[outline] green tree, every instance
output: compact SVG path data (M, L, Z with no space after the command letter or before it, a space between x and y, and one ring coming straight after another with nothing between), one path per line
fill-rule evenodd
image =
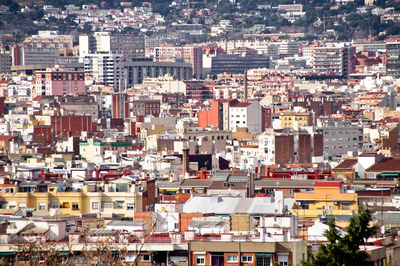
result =
M325 234L329 243L325 245L320 246L318 252L314 257L311 253L309 253L306 260L301 262L303 266L312 266L319 265L336 266L349 265L356 266L365 264L365 263L369 256L366 252L359 249L359 245L364 245L368 238L374 235L377 230L377 226L370 226L371 216L370 212L367 210L363 210L358 217L352 217L349 225L346 229L347 233L345 236L341 236L335 226L335 222L332 218L329 223L329 229Z

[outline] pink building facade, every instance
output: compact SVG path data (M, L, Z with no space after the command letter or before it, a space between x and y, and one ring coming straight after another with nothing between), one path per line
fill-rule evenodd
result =
M76 95L86 95L85 82L85 73L82 71L74 71L71 69L66 69L56 68L54 69L49 69L46 71L40 71L36 72L36 80L35 87L34 96L39 96L44 95L53 96Z

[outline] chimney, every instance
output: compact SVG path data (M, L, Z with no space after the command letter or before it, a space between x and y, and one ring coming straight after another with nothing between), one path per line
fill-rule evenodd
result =
M244 73L244 99L247 100L248 98L248 90L247 86L248 88L247 79L247 69Z
M189 148L185 147L183 148L182 149L182 173L184 178L189 175Z

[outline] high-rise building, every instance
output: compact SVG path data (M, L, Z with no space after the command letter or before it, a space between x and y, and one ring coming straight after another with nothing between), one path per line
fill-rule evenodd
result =
M181 80L186 79L190 79L192 75L192 69L189 64L179 62L175 63L153 62L152 59L144 57L145 53L144 44L144 38L131 35L113 34L106 32L97 32L92 35L83 35L79 37L80 47L80 59L84 64L86 73L92 77L96 82L119 89L121 91L134 84L142 83L144 78L149 77L156 77L168 74Z
M79 36L79 54L81 57L88 54L103 53L107 53L126 54L132 56L142 57L145 53L144 38L140 36L127 35L121 34L112 34L109 32L97 32L92 35L83 35Z
M386 53L387 57L386 68L387 74L396 76L396 77L400 76L400 42L396 41L397 42L390 42L386 43Z
M84 69L87 74L92 77L99 83L117 88L124 87L121 83L123 80L123 66L122 62L126 60L123 54L103 53L96 53L92 54L87 54L83 57Z
M330 76L333 78L343 78L347 79L351 71L351 57L354 52L354 48L345 46L346 47L314 47L314 64L313 69L314 73Z
M11 55L7 53L0 53L0 74L3 73L9 73L11 71L12 59Z
M193 72L193 76L198 79L200 79L202 75L203 62L202 61L202 47L187 46L183 47L169 46L162 46L154 48L154 60L161 62L176 62L183 61L192 65Z
M15 45L12 49L12 62L14 66L19 65L55 65L56 61L59 56L59 48L43 47L22 47Z
M255 54L238 55L230 54L226 54L224 55L218 55L212 58L211 69L211 74L219 74L224 73L237 74L242 73L246 70L257 68L269 68L269 57L261 55Z
M59 48L59 54L62 54L64 56L72 55L74 48L73 42L74 43L74 35L61 35L56 31L39 31L37 35L33 35L26 38L23 42L23 46L28 47L32 47L55 48Z

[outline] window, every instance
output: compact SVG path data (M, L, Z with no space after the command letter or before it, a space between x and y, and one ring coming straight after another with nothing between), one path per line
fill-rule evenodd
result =
M11 209L15 209L16 207L16 202L15 201L12 201L8 202L8 208Z
M14 193L14 188L6 188L6 193Z
M101 205L103 206L101 206L103 209L108 208L113 208L113 203L110 201L102 201Z
M288 260L288 256L286 255L278 255L278 264L283 266L287 266L289 261Z
M123 203L125 202L121 201L116 201L115 204L115 208L118 209L123 209Z
M302 209L309 209L309 203L303 202L301 204Z
M256 256L256 266L270 266L271 264L271 259L270 257L262 256Z
M150 261L151 258L149 254L145 254L141 256L141 260L139 261Z
M230 255L226 256L226 262L229 263L234 263L238 262L238 256L236 255Z
M253 262L253 256L242 256L241 258L241 262L243 262L248 263Z
M99 202L92 202L92 210L98 210L99 208Z
M26 208L26 203L19 203L18 207L21 208Z
M79 210L79 204L75 202L73 203L72 204L72 209L75 210Z
M205 265L205 255L196 255L196 265Z
M39 203L39 210L46 210L46 203Z
M348 203L342 203L342 210L349 210L350 208L350 204Z

